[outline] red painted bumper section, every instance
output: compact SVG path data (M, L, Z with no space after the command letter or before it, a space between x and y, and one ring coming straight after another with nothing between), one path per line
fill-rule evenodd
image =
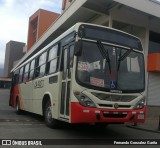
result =
M142 109L133 110L133 109L128 110L130 109L123 110L117 109L111 110L113 109L91 108L85 107L81 105L77 102L72 102L71 105L71 123L88 123L99 122L116 123L132 122L137 123L142 123L145 121L146 111L146 106Z

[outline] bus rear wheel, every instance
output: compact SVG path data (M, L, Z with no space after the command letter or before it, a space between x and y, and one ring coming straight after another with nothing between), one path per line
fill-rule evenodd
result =
M51 103L50 101L47 101L46 106L45 104L44 115L45 121L47 126L51 128L59 128L60 124L60 121L56 120L57 119L52 118L52 114Z
M18 115L22 113L22 109L21 111L20 106L19 99L17 99L16 102L16 114L18 114Z

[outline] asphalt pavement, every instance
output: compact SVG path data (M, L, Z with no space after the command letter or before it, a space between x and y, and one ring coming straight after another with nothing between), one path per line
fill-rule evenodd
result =
M145 122L146 123L139 123L135 125L133 124L127 124L127 126L133 128L146 131L158 133L160 134L160 122L159 118L147 118Z

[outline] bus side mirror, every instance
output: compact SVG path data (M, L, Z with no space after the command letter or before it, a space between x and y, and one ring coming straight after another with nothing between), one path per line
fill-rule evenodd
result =
M82 40L80 40L76 42L75 45L75 53L74 51L75 56L80 56L82 54L82 50L83 46Z

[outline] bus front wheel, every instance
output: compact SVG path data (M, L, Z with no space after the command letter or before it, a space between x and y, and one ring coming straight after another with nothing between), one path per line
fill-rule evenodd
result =
M44 118L45 118L46 125L51 128L59 128L60 123L58 122L61 122L57 120L53 118L52 119L52 115L51 102L49 101L48 100L45 106Z

